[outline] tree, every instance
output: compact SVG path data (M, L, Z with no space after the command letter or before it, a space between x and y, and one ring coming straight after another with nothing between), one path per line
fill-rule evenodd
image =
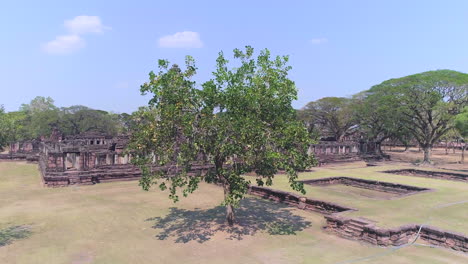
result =
M21 105L20 110L22 112L27 116L24 122L25 128L28 134L28 139L42 137L40 136L50 135L52 131L58 127L60 122L59 109L54 105L54 101L52 98L48 97L37 96L28 104Z
M76 105L61 109L61 119L59 127L60 131L66 135L75 135L86 132L93 131L102 133L110 135L115 135L120 129L120 125L117 114L112 114L105 111L92 109L85 106Z
M455 127L461 136L463 141L461 159L460 163L464 163L464 155L468 139L468 107L464 107L462 113L458 114L455 119Z
M431 150L434 144L453 127L453 122L454 118L468 102L468 74L449 70L436 70L412 75L396 79L391 79L384 82L371 88L369 91L386 100L391 104L397 106L397 110L401 112L401 121L417 141L424 152L424 163L430 163Z
M271 185L273 176L280 169L284 169L287 173L290 185L294 190L305 192L302 183L297 181L297 171L309 167L313 161L306 153L311 140L305 127L297 118L291 102L296 99L297 93L294 82L288 79L288 57L276 57L272 61L269 50L263 50L256 60L252 58L254 50L248 45L244 51L234 49L234 58L240 61L240 66L232 69L221 51L217 59L217 66L212 79L204 83L200 89L196 89L196 83L191 80L197 70L191 57L186 57L186 70L182 71L176 64L170 67L167 60L159 60L159 74L151 72L149 81L141 86L141 93L153 93L148 110L139 111L136 128L132 135L130 150L137 157L132 160L142 169L143 175L139 183L145 191L156 183L162 190L169 188L170 193L169 197L175 201L179 199L177 190L181 188L183 197L194 191L201 180L222 185L224 190L224 204L226 208L226 219L229 225L234 225L234 208L246 193L251 182L242 177L244 173L254 171L258 176L256 183L260 185ZM191 165L201 158L215 167L203 175L188 175ZM164 172L152 172L153 165L168 166L174 176L164 178Z
M351 107L351 99L340 97L326 97L309 103L301 110L303 113L303 119L307 120L320 130L322 131L322 136L332 136L337 141L341 141L346 134L355 125L352 114Z
M54 100L50 97L47 97L37 96L28 104L22 104L20 108L20 111L29 112L32 114L37 113L35 112L40 112L48 110L57 110L57 108L54 104Z
M8 135L10 126L9 121L7 118L3 105L0 105L0 152L4 150L3 149L8 142Z
M376 148L377 154L383 155L381 144L384 140L391 138L396 138L400 139L404 138L405 133L404 124L400 122L401 114L397 106L394 101L385 100L386 98L370 91L364 91L353 96L353 100L351 106L355 123L359 125L359 130L367 141L376 143Z

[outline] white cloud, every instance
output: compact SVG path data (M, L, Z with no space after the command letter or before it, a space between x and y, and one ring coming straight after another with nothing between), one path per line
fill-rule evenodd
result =
M101 33L105 30L110 28L111 27L104 26L101 21L100 17L96 16L89 16L83 15L81 16L77 16L74 18L70 20L66 20L64 23L65 28L71 33L76 34L97 33Z
M203 47L203 43L200 38L200 36L198 32L186 31L182 31L184 32L178 32L172 35L170 35L164 36L159 39L159 46L165 48L199 48Z
M77 16L72 19L64 21L64 25L67 30L70 34L57 36L54 40L48 42L42 45L42 50L47 53L54 54L68 54L78 50L86 46L86 41L80 36L88 33L101 33L105 30L110 29L110 27L104 26L98 16L89 16L83 15L81 16Z
M310 40L310 43L312 44L319 45L317 44L322 44L328 42L328 40L329 39L325 38L321 37L323 38L315 38Z
M44 51L51 54L66 54L71 53L85 47L86 43L85 42L80 36L76 35L61 35L63 36L58 36L53 40L46 43L42 46L43 51Z

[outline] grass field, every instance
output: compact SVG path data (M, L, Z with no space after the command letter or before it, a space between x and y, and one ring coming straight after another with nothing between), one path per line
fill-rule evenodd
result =
M227 228L223 223L224 209L218 205L222 202L222 190L216 186L201 183L200 190L175 205L167 198L168 194L158 191L143 192L136 182L120 182L52 189L42 187L37 165L18 162L0 162L0 231L13 226L26 226L30 233L25 237L12 240L9 244L0 247L0 264L17 263L71 263L75 264L92 263L321 263L352 263L347 261L378 254L378 256L354 263L468 263L468 255L445 249L411 246L394 251L347 240L325 233L321 228L324 224L323 216L252 197L246 198L237 210L239 225L234 228ZM302 174L302 179L332 176L345 176L404 183L437 189L436 192L418 194L394 200L377 200L341 189L324 191L317 187L307 187L308 196L357 208L351 215L361 215L389 226L412 222L417 223L427 219L429 212L433 212L430 224L452 230L467 231L467 203L434 211L428 209L437 205L468 199L466 183L452 182L386 174L376 172L390 167L365 167L358 163L340 167L317 168L315 172ZM284 178L277 176L274 188L285 188Z

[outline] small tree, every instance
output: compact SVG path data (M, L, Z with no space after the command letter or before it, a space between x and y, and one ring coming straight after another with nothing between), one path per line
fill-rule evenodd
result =
M400 122L402 122L418 142L424 153L424 163L430 163L431 151L434 143L438 142L440 138L453 128L453 122L454 118L463 108L468 102L468 74L447 70L436 70L408 76L401 78L388 80L371 88L370 92L374 93L388 101L389 103L398 107L396 110L402 113Z
M137 123L129 150L136 154L135 163L141 167L143 174L140 184L145 191L156 183L162 190L169 188L170 193L169 197L175 201L179 199L177 189L181 188L184 196L194 191L201 180L217 183L223 186L226 211L226 220L230 226L234 223L234 208L247 192L250 182L242 177L244 173L254 171L258 176L256 183L260 185L271 185L273 176L280 169L286 170L291 187L295 190L305 193L302 183L297 181L297 171L312 166L313 160L306 153L311 140L305 127L296 117L295 111L291 106L291 102L296 99L297 91L293 82L287 77L290 67L286 65L288 57L277 57L271 61L269 50L263 50L255 61L252 57L254 50L248 45L244 51L234 49L234 58L240 60L240 66L232 69L221 51L218 57L216 70L212 79L202 85L202 89L197 89L191 78L197 71L192 57L187 57L185 72L176 65L169 68L169 61L159 60L159 74L150 73L150 81L141 86L141 92L154 94L149 103L151 109L141 111L136 115ZM192 164L201 156L205 157L205 161L215 167L204 175L188 175ZM174 176L165 177L163 172L152 172L153 165L168 166Z

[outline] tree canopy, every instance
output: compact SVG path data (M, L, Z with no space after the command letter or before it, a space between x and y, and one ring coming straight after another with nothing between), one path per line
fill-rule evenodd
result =
M296 99L297 91L293 81L288 78L290 68L287 64L288 56L271 58L269 50L262 50L257 58L253 59L254 49L248 46L244 50L234 49L234 57L240 65L234 69L221 51L216 61L216 69L212 79L197 87L195 82L191 80L197 70L193 58L187 57L184 72L176 64L169 68L169 61L159 60L159 73L150 72L150 81L141 86L142 93L152 93L153 97L149 103L149 108L140 112L140 118L130 144L130 150L136 154L134 162L142 168L143 174L140 184L146 190L156 183L162 190L169 188L171 198L177 202L180 188L185 197L197 188L199 181L215 182L223 186L225 195L223 204L227 207L226 218L229 224L234 223L234 208L246 193L251 182L243 178L242 174L253 171L258 175L256 183L260 185L271 185L273 176L280 169L286 170L292 189L305 192L302 183L297 181L297 171L312 166L313 159L306 153L311 140L305 127L297 118L291 102ZM213 164L214 168L204 175L188 176L192 163L201 157L204 163ZM177 169L174 176L164 178L163 173L155 173L150 170L153 165L168 166Z
M430 162L430 155L433 145L446 133L454 127L454 117L468 104L468 74L458 72L449 70L437 70L412 75L396 79L388 80L378 85L372 87L369 92L381 100L381 104L376 107L381 108L390 106L391 111L400 113L398 121L404 125L418 142L424 151L424 162Z
M353 126L355 124L352 113L351 105L352 99L341 97L327 97L308 103L301 111L300 116L309 126L313 126L315 130L318 130L322 136L332 137L337 141L341 141L346 134Z
M462 138L463 142L461 163L464 163L464 154L468 140L468 106L465 106L462 112L455 117L455 128Z
M1 111L2 121L0 128L0 134L6 136L2 136L3 145L12 142L51 136L52 131L56 130L60 131L63 135L74 135L90 131L99 132L110 135L114 135L121 132L128 132L132 117L126 113L118 114L110 113L105 111L92 109L85 106L78 105L60 108L54 105L54 100L49 97L43 97L39 96L31 100L30 104L22 104L19 111L5 113L2 107Z

